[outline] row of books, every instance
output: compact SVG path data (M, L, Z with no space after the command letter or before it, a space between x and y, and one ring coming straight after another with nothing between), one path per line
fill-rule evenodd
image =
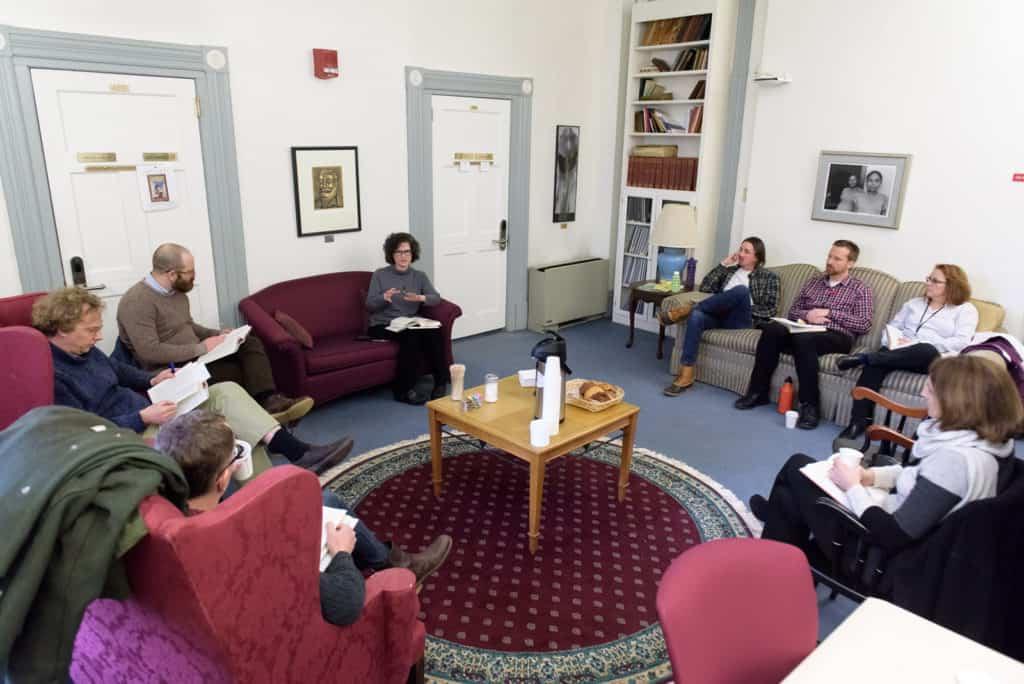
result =
M630 156L628 164L627 173L627 186L691 191L695 190L698 164L698 158L669 158L635 157Z
M670 118L663 110L646 107L634 113L634 132L643 133L665 133L669 132L684 133L701 133L703 105L697 105L689 108L679 119Z
M625 252L632 254L647 254L649 245L649 230L647 226L632 224L627 222L627 230L624 245Z
M651 219L652 200L648 198L631 197L627 199L627 207L626 218L627 222L635 222L650 223Z
M707 68L709 51L707 47L699 47L697 48L689 48L682 50L670 70L678 71L703 70Z
M672 91L669 91L653 79L645 78L640 81L638 97L641 100L664 101L670 101L674 99ZM705 79L700 79L691 90L687 99L703 99L705 92Z
M630 256L623 256L622 279L623 286L627 286L633 282L640 281L647 279L647 273L648 263L646 258Z
M641 41L641 46L647 46L706 40L710 39L712 14L706 14L686 17L680 17L658 20L650 22Z

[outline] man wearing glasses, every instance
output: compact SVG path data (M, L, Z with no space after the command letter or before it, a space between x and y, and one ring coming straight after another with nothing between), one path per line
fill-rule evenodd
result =
M127 290L119 302L117 316L120 343L144 370L155 370L184 364L212 350L220 344L231 330L214 330L200 325L192 319L187 293L193 289L196 274L194 256L184 247L170 242L159 246L153 254L151 272L141 281ZM310 397L291 398L278 392L264 347L259 339L250 334L235 353L206 365L213 383L232 380L242 385L265 410L284 424L293 423L309 412L314 404Z

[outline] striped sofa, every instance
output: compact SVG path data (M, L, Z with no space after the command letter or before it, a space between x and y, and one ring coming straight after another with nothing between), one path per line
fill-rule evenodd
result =
M740 330L710 330L703 334L697 362L696 379L701 382L728 389L742 395L746 391L754 363L754 354L760 333L758 329ZM871 329L854 340L853 353L879 349L883 328L907 300L924 295L924 281L900 282L884 272L868 268L852 268L852 274L869 285L873 293L874 315ZM842 372L836 366L837 354L828 354L820 359L819 384L821 395L821 418L842 425L848 424L852 409L851 390L855 385L861 369ZM805 281L823 274L817 267L807 264L790 264L768 268L780 276L779 314L785 316ZM920 393L924 383L924 375L899 371L888 374L881 392L896 401L911 405L923 405ZM980 313L979 330L999 330L1005 313L1000 305L972 298ZM772 400L777 399L779 389L788 376L798 383L794 362L790 354L783 354L771 382ZM678 325L670 358L670 370L675 375L679 370L685 320ZM710 295L695 292L682 295L697 301Z

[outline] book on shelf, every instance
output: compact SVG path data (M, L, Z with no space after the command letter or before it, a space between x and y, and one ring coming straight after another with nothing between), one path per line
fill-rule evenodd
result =
M708 61L708 47L699 47L697 48L686 48L681 51L675 61L671 69L673 71L684 71L701 70L706 68Z
M653 188L690 191L695 190L698 160L690 157L654 157L632 156L628 159L627 172L627 185L632 187Z
M678 145L635 145L631 154L635 157L656 157L673 158L677 156L678 152Z
M696 100L697 99L702 99L705 97L706 83L705 79L700 79L695 85L689 94L688 99Z
M810 324L802 320L793 321L782 317L772 317L771 320L783 325L792 334L810 333L819 332L827 332L826 326Z
M649 22L641 42L641 46L649 46L670 44L684 42L691 42L709 39L712 15L705 14L685 17L677 17Z
M666 61L656 57L650 59L650 63L656 68L658 72L667 72L671 70L670 65Z
M694 106L690 110L688 120L688 131L692 133L700 133L702 129L703 108L703 104Z
M645 78L641 80L639 95L639 100L648 100L661 101L673 99L673 93L666 90L663 86L652 79Z

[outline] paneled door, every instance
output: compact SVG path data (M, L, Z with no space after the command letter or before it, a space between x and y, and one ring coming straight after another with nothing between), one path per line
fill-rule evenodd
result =
M506 305L507 243L512 238L507 231L510 133L510 100L441 96L433 96L432 152L434 221L434 283L443 297L458 304L464 313L455 323L452 337L463 337L505 327Z
M194 289L189 295L193 317L205 326L218 327L218 312L206 194L194 83L189 79L38 69L33 69L32 78L48 178L66 283L86 286L105 301L104 339L99 346L109 353L117 336L116 311L121 294L151 271L151 254L160 243L173 242L186 246L195 256L197 274Z

